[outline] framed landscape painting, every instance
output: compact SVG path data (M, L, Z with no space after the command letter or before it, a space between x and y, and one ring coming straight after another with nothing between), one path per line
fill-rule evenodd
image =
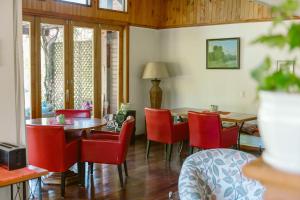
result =
M209 69L240 69L240 38L225 38L221 39L209 39L207 40L206 53L206 68Z

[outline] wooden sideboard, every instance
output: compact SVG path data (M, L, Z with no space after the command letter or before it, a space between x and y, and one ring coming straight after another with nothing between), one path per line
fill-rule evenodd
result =
M248 177L259 181L265 186L266 190L264 197L265 200L300 200L300 174L294 174L281 171L272 167L264 162L262 158L260 158L244 166L243 170L244 174Z

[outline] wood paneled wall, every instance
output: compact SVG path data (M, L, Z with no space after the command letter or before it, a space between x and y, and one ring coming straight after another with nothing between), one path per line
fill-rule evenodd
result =
M55 0L22 0L23 4L23 13L29 15L36 15L76 20L92 22L106 21L111 24L126 24L156 28L162 28L203 25L233 23L255 21L266 21L271 19L271 8L265 5L257 3L255 0L128 0L128 12L115 12L103 9L98 9L98 0L92 0L92 6L90 7L82 6L74 4L59 2Z
M77 20L89 22L97 22L101 21L102 23L106 21L110 24L116 24L123 25L127 24L157 28L160 22L161 10L161 2L165 0L128 0L128 12L124 12L112 11L104 9L98 9L98 0L92 0L92 5L91 7L68 3L56 1L57 0L22 0L23 4L23 13L26 15L34 15L46 17L55 17L67 19Z
M263 21L270 20L272 16L271 13L271 8L265 5L257 3L253 0L165 0L163 7L163 18L161 22L161 27L166 28L170 27L193 26L200 25L219 24L232 23L254 21Z

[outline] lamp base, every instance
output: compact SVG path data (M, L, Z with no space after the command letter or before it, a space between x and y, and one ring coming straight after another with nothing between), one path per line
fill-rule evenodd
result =
M151 81L153 85L151 89L150 90L150 96L151 108L161 108L162 98L162 90L159 86L159 85L161 81L159 80L151 80Z

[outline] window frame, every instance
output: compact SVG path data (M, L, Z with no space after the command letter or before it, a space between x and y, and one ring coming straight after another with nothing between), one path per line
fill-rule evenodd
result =
M117 10L106 8L102 8L101 9L100 4L102 0L97 0L97 7L100 11L101 10L112 12L127 13L128 13L128 0L124 0L123 10Z
M79 3L66 1L67 0L55 0L55 1L66 4L71 4L75 5L88 7L92 7L92 0L85 0L86 2L86 4Z

